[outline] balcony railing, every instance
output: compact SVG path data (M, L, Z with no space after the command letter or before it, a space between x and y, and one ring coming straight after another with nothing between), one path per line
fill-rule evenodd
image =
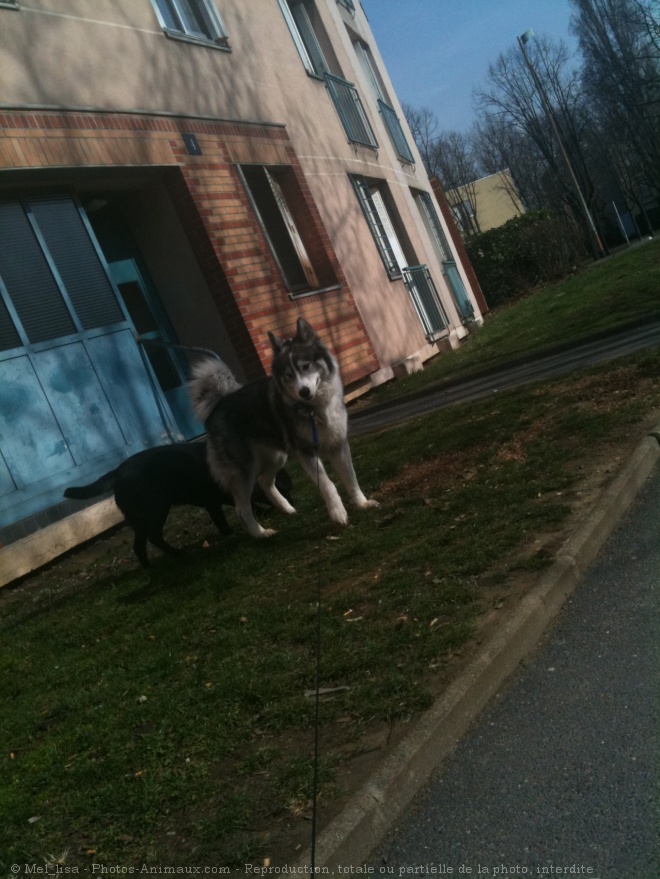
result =
M449 323L446 313L439 298L437 291L426 265L408 266L403 269L404 280L428 339L434 340L448 333Z
M455 262L451 261L447 261L443 263L443 269L456 305L463 323L468 323L474 320L474 308L469 298Z
M361 101L355 86L351 83L326 72L325 82L343 126L347 137L350 142L377 149L378 143L366 115Z
M413 165L415 161L407 142L400 122L395 110L379 98L377 102L382 117L399 159L405 163Z

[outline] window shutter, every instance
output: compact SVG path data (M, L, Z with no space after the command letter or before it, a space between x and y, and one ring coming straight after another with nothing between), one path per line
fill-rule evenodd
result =
M19 347L22 344L19 336L15 328L12 320L4 301L0 297L0 351L4 351Z
M316 288L320 287L317 277L306 249L278 182L268 170L264 169L265 175L271 188L274 197L290 236L292 243L297 255L306 278L311 288Z
M91 240L76 204L69 196L30 198L29 204L40 231L82 326L86 330L121 322L125 319L95 247Z
M35 343L75 333L76 327L21 204L16 201L0 202L0 275L30 343Z

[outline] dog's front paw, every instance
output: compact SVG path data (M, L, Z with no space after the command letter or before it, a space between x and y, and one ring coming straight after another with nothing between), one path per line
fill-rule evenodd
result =
M254 536L258 538L265 538L274 536L278 532L274 529L268 528L261 528L260 532Z
M342 506L333 506L328 510L331 521L337 524L344 526L348 525L348 515L346 509Z
M360 499L356 500L355 505L360 509L366 509L379 507L380 503L374 499L367 499L365 496Z

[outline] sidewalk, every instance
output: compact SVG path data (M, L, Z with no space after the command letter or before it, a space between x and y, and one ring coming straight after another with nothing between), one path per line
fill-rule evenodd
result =
M579 529L560 549L551 568L542 576L530 594L504 619L497 633L481 647L473 662L437 703L419 720L410 734L388 757L356 797L319 837L316 848L316 867L326 867L336 875L338 866L361 865L378 846L379 857L390 857L390 850L381 843L407 807L414 802L439 766L449 757L487 705L526 658L532 655L547 629L580 582L604 544L660 462L660 424L640 444ZM353 433L364 433L431 410L570 371L660 344L660 323L654 323L508 367L461 382L429 388L407 398L395 400L354 413L349 420ZM447 856L431 844L396 855L399 868L412 867L450 865L455 859L457 868L469 861L451 857L451 839L447 839ZM309 864L309 852L298 861L298 865ZM380 860L373 870L377 875L386 863ZM413 817L411 826L418 826L420 818Z
M660 641L658 637L658 591L660 587L660 473L655 472L566 605L558 623L542 647L516 675L505 691L494 699L391 836L371 858L377 874L382 867L395 874L418 865L452 866L455 874L489 870L489 875L558 874L558 868L597 879L654 879L660 875L660 842L657 777L660 748Z
M349 414L350 429L353 435L369 432L411 417L460 402L464 402L528 383L564 374L580 368L618 358L642 350L660 345L660 322L656 321L651 323L597 338L569 348L549 352L544 355L526 358L488 372L482 372L465 379L453 379L443 383L430 385L424 389L404 397L384 402Z

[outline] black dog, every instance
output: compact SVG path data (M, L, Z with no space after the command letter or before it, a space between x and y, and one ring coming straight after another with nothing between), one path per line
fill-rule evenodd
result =
M210 475L207 464L205 441L160 446L144 450L128 458L117 467L89 485L67 488L64 493L66 498L87 499L113 490L116 504L135 533L133 548L141 564L148 567L147 541L166 552L177 555L182 552L166 542L163 536L163 529L172 505L186 504L205 508L219 531L224 534L231 532L221 506L234 504L232 495L220 488ZM292 482L287 472L282 470L278 473L276 483L279 491L290 501ZM252 499L257 503L270 504L257 486Z

